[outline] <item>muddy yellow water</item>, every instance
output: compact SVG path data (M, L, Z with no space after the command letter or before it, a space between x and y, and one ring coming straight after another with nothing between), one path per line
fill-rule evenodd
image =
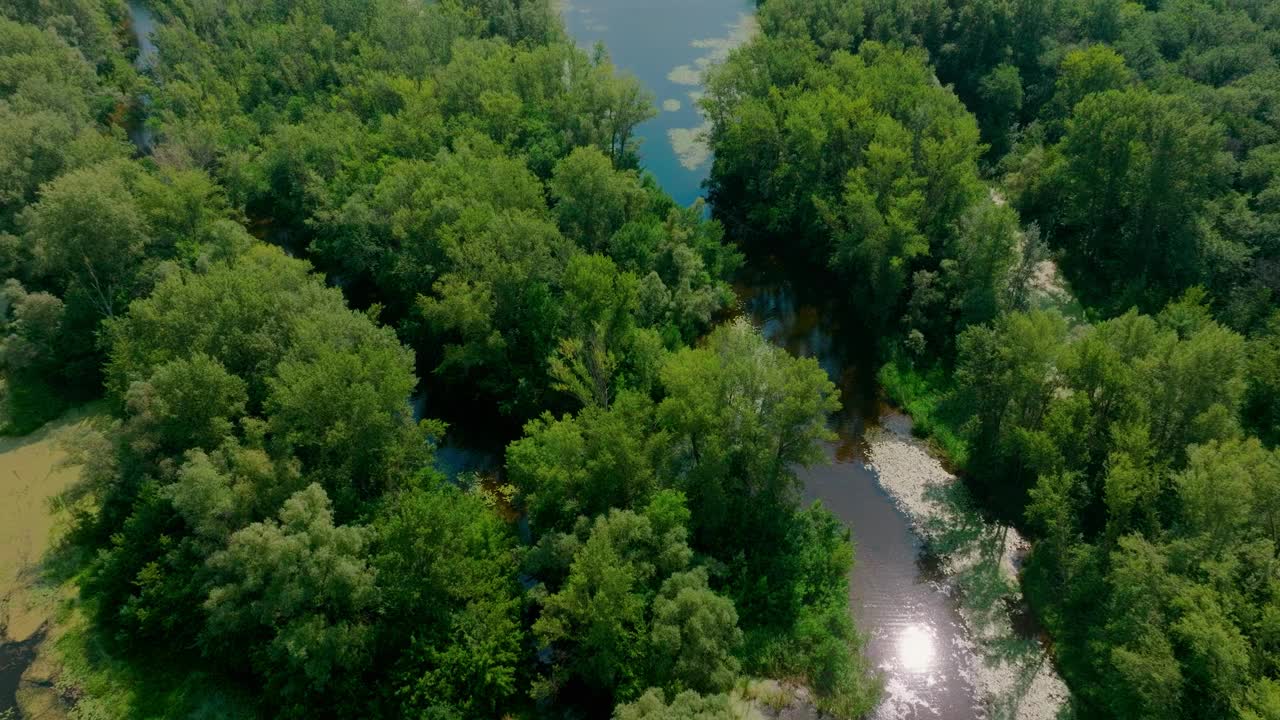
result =
M48 547L59 515L54 508L55 500L78 478L79 470L67 463L67 441L98 416L91 411L82 409L73 412L29 435L20 437L0 437L0 614L0 627L7 627L8 641L23 641L36 632L46 617L28 591L32 585L41 560Z

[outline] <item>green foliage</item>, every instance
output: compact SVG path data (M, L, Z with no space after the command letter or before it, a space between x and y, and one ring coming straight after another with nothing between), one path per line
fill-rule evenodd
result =
M833 385L813 360L797 360L769 344L744 321L715 329L701 348L681 350L667 358L658 373L662 402L628 391L608 408L590 404L575 417L545 417L526 426L526 437L508 447L508 468L525 504L538 545L529 562L549 594L533 630L553 647L556 670L540 684L542 694L580 692L601 706L636 697L646 687L721 693L731 685L740 668L808 679L825 707L851 718L870 707L876 695L860 655L861 641L847 615L847 576L853 557L847 530L824 509L799 509L794 466L820 461L827 415L838 407ZM660 509L679 541L655 546L646 527ZM710 558L705 567L688 568L693 550ZM645 517L626 510L649 505Z
M555 165L549 188L556 205L555 211L560 227L566 236L572 238L585 250L592 252L604 250L610 238L625 224L641 215L648 199L634 171L616 171L608 157L594 148L586 147L577 149Z
M124 401L137 434L150 438L155 450L176 457L188 449L202 448L208 450L216 449L233 430L235 421L244 414L248 394L244 381L226 371L219 361L199 352L190 358L178 358L157 366L148 380L134 382L127 391Z
M394 659L388 702L403 715L457 712L464 717L491 717L509 705L516 694L526 628L520 622L520 593L515 579L519 557L513 533L477 497L446 486L431 491L417 490L390 497L374 522L378 548L373 561L377 576L379 602L385 615L379 626L381 653Z
M153 715L240 712L238 702L180 702L110 664L163 662L255 696L259 715L483 718L535 712L530 692L598 716L654 687L690 707L700 692L716 707L745 670L765 667L745 635L788 649L776 672L809 677L825 706L853 716L871 688L848 612L849 534L829 513L798 508L794 465L818 461L836 391L816 363L790 359L741 322L715 331L699 350L688 349L734 299L727 283L742 261L700 203L680 209L639 170L635 126L654 115L652 95L615 69L601 47L587 54L566 38L552 3L534 0L195 3L155 0L157 55L139 76L125 50L130 12L119 0L20 1L0 11L0 270L7 279L0 311L0 361L12 430L36 424L68 399L105 390L114 417L81 441L86 494L73 537L88 552L79 587L93 626L76 641L102 650L79 675L95 695L79 704L85 714L115 710ZM525 548L491 478L445 485L431 465L444 423L412 420L419 363L435 410L529 423L506 457L533 531ZM862 14L828 3L803 22L821 43L853 43ZM144 122L155 138L135 159L120 126ZM877 110L906 128L906 106L892 103L881 77ZM103 686L126 676L149 696L136 703ZM893 60L922 80L921 58ZM843 54L850 76L872 72ZM724 707L751 715L736 697Z
M674 484L687 495L696 523L692 532L698 547L715 548L741 566L733 575L749 583L772 574L765 568L781 558L797 487L793 466L812 464L823 459L821 441L831 436L826 427L826 416L839 408L834 386L815 360L790 358L784 350L770 345L743 320L718 328L707 339L705 348L680 350L664 366L660 376L666 396L657 409L660 424L670 432L676 464L689 468ZM766 607L778 602L785 606L791 599L759 595L753 599ZM744 549L777 546L776 553L746 553ZM774 577L785 589L787 580Z
M364 316L348 311L318 317L296 328L296 341L266 381L269 389L264 408L274 441L287 445L302 462L311 476L322 481L334 493L336 506L347 510L360 500L377 497L416 471L424 459L420 429L414 426L406 400L416 387L412 356L388 328L377 328Z
M709 100L717 162L711 185L718 213L736 234L771 249L794 237L811 266L826 263L825 242L812 240L823 228L796 222L779 231L800 202L839 198L844 171L795 174L780 182L773 165L801 166L803 151L751 153L751 148L777 148L809 120L789 119L797 88L825 89L839 85L827 72L839 64L838 52L867 54L885 43L926 50L938 77L978 117L990 164L1010 174L1011 198L1028 219L1035 219L1062 254L1063 268L1088 304L1114 314L1136 303L1151 312L1197 283L1211 286L1221 307L1253 316L1279 292L1273 274L1275 205L1268 199L1271 171L1245 175L1235 165L1275 168L1270 152L1278 138L1265 109L1276 102L1276 13L1260 5L1228 6L1203 0L1172 2L945 0L802 4L770 0L759 11L765 37L738 51L713 82ZM908 251L910 243L877 241L855 260L868 274L857 284L877 289L857 299L860 309L883 312L886 292L901 292L918 270L935 272L942 227L928 233L933 263ZM831 125L818 142L836 157L869 167ZM896 277L875 266L884 258L913 258L915 267ZM877 234L846 221L858 243ZM891 199L901 203L907 188L879 199L881 215ZM936 211L932 201L905 218L912 221ZM833 121L846 115L830 104L820 114Z
M249 525L231 534L226 547L207 559L213 578L204 607L209 616L201 639L206 651L229 662L239 659L245 651L268 688L277 694L282 714L307 717L310 704L349 698L359 672L367 663L373 632L370 615L375 599L374 575L365 558L367 532L361 527L333 525L333 513L324 490L314 483L288 499L280 510L278 523L270 520Z
M686 688L702 692L720 691L732 686L738 675L740 665L735 653L742 642L742 634L737 625L737 614L731 601L712 592L707 585L708 579L705 569L698 568L688 572L672 574L663 584L653 603L653 615L650 638L662 687Z
M635 702L620 705L614 710L613 719L619 720L755 720L760 717L759 713L732 696L723 694L704 696L692 691L686 691L675 695L669 703L665 700L664 693L657 689L650 689Z
M1080 102L1090 95L1111 90L1122 90L1133 81L1132 73L1127 67L1123 56L1108 46L1100 44L1069 52L1064 58L1059 69L1053 101L1055 105L1054 116L1058 118L1068 118Z
M1026 518L1040 535L1027 581L1032 596L1060 644L1063 670L1089 709L1107 717L1176 717L1231 716L1266 663L1259 612L1271 601L1270 581L1261 581L1256 563L1269 568L1274 552L1272 489L1280 478L1280 463L1255 439L1241 440L1238 420L1245 393L1246 354L1244 339L1213 321L1200 293L1191 292L1153 318L1133 312L1069 333L1060 315L1041 313L1004 315L993 327L974 327L962 333L956 378L973 411L970 436L974 477L1005 512L1016 513L1025 506Z
M260 245L229 263L213 262L205 273L174 272L125 314L109 321L109 382L122 419L86 448L90 477L98 478L102 511L84 519L86 536L110 538L85 584L101 627L113 632L123 647L137 647L152 637L185 638L221 667L234 667L246 656L275 713L305 717L321 706L359 707L371 697L360 678L377 666L387 669L411 652L405 644L380 642L380 596L368 531L356 524L390 490L420 484L431 458L426 433L438 431L431 423L415 426L406 400L416 384L412 357L388 329L376 327L366 315L347 310L339 291L326 289L307 264ZM454 667L484 656L487 648L459 645ZM420 547L384 551L382 565L396 552L421 552ZM475 505L468 519L488 513Z
M72 171L42 189L40 200L23 214L27 240L30 244L38 273L59 278L65 288L83 296L97 313L110 319L133 296L149 239L142 214L128 187L131 166L117 162Z
M762 31L766 36L806 38L814 43L826 55L839 51L854 52L863 36L864 8L862 2L839 2L835 0L824 0L820 2L802 2L795 0L774 0L763 4L759 7L759 19Z
M1244 418L1250 430L1272 446L1280 444L1280 314L1275 314L1264 330L1249 340L1248 349L1249 355L1248 384Z
M14 279L6 282L0 295L0 357L0 367L7 381L2 399L5 423L0 429L8 433L20 434L33 430L54 417L61 411L62 405L54 386L57 381L57 365L63 354L62 344L65 306L59 298L47 293L29 293Z
M1066 265L1078 290L1094 296L1106 291L1114 309L1137 303L1150 310L1169 299L1169 293L1210 279L1223 270L1212 262L1238 262L1248 251L1232 247L1232 239L1215 235L1204 218L1208 202L1221 191L1228 161L1221 155L1222 132L1206 122L1190 100L1157 95L1144 90L1114 90L1087 96L1076 105L1043 179L1053 197L1062 199L1055 208L1059 219L1053 230L1053 238L1079 266Z
M973 248L978 230L964 217L984 198L976 164L981 152L977 124L950 91L935 84L923 53L867 41L854 56L845 48L828 55L816 51L805 34L795 39L794 23L773 26L774 37L750 44L713 73L704 105L712 122L711 139L717 153L708 188L717 215L746 247L759 254L779 254L803 271L826 267L849 292L847 298L872 334L888 334L910 304L918 311L930 302L928 281L949 265L962 271L949 273L951 283L977 285L959 292L1006 294L1009 282L986 249ZM915 328L941 347L951 330L945 320L935 328ZM1017 254L1015 220L1012 234L1002 227L1003 255ZM772 13L790 13L765 3L766 28Z
M656 426L652 401L641 395L626 392L610 407L588 406L577 415L556 419L547 415L526 425L524 437L507 447L507 466L511 481L522 491L531 527L536 537L552 530L569 531L579 514L591 517L615 508L643 506L657 487L656 475L665 443L663 434Z
M970 451L965 432L961 426L964 422L963 411L958 405L950 375L941 367L923 371L897 358L881 367L877 374L877 380L889 399L911 417L913 431L932 440L952 466L963 470L967 465Z
M716 216L758 257L777 256L803 273L829 267L858 317L894 352L880 374L882 386L962 469L990 508L1014 523L1025 520L1038 539L1023 582L1052 637L1056 660L1088 717L1265 717L1275 712L1271 511L1275 434L1274 329L1277 136L1268 114L1275 101L1279 17L1266 3L934 0L829 4L765 0L761 13L764 36L740 49L713 75L706 104L716 158L710 185ZM1085 308L1068 319L1037 307L1036 296L1077 293ZM981 192L975 165L983 152L1003 191ZM975 114L987 149L979 146L974 124L949 89ZM946 165L927 162L937 148L949 148ZM1053 287L1058 265L1072 289ZM1041 228L1054 256L1037 248Z
M613 706L617 700L635 696L653 674L667 673L672 663L686 667L710 658L721 666L700 667L701 675L679 675L679 681L723 690L735 679L736 661L730 656L738 634L732 603L707 591L705 572L684 573L693 555L686 542L689 513L680 494L668 491L655 495L643 514L617 509L590 522L583 517L573 536L544 538L539 547L567 546L573 550L558 560L569 563L562 582L548 589L532 631L541 643L552 645L553 660L550 674L540 681L534 692L551 697L580 682L587 693ZM696 638L689 635L701 620L708 635ZM686 591L682 609L680 591Z

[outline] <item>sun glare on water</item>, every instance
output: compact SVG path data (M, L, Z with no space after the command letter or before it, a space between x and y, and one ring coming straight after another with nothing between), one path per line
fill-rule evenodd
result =
M897 640L897 651L899 662L905 670L913 672L922 672L930 669L934 662L936 654L934 638L928 627L921 625L912 625L903 629Z

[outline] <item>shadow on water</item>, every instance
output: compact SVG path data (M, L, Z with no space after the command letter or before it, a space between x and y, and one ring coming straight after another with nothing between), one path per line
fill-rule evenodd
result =
M882 410L875 374L877 345L847 319L856 317L831 302L829 292L824 299L814 286L782 277L780 273L767 271L741 280L733 286L738 299L738 311L752 319L767 339L795 356L814 358L840 390L842 410L831 420L838 439L835 445L835 457L838 462L860 461L866 458L865 432L868 423L876 424Z
M975 659L945 573L941 555L923 543L867 462L866 429L878 422L883 410L875 377L876 345L858 326L856 314L821 299L812 278L800 282L775 273L750 278L736 285L740 312L752 320L770 341L795 355L814 358L839 387L843 408L831 422L838 439L827 446L830 463L800 470L805 502L819 501L851 528L858 558L850 578L851 607L868 638L866 652L884 675L886 699L871 717L886 720L965 720L982 717L973 689L972 670ZM827 287L820 294L833 295Z

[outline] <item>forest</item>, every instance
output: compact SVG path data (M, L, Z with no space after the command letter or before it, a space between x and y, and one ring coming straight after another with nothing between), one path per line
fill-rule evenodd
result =
M1037 541L1021 583L1053 640L1055 659L1073 693L1076 716L1094 718L1280 718L1276 504L1280 494L1280 415L1277 411L1280 334L1280 5L1275 2L931 0L912 2L766 0L759 9L763 35L713 74L707 104L716 156L708 191L715 215L748 254L774 253L805 272L826 273L881 344L883 386L950 457L991 511L1028 530ZM1064 304L1045 292L1044 267L1059 269L1073 298Z
M97 402L107 416L73 448L82 473L62 554L91 628L95 658L195 679L193 688L115 708L84 692L72 717L663 718L760 718L764 678L798 687L827 716L865 718L883 692L850 606L851 532L826 507L803 502L797 469L824 463L840 390L815 359L790 356L739 315L733 282L765 264L810 279L872 343L883 393L906 410L991 515L1034 541L1020 581L1073 697L1062 717L1280 719L1280 62L1280 1L1255 0L760 0L758 34L708 73L701 105L714 158L704 202L681 208L643 166L636 128L657 113L654 93L614 65L606 48L577 46L550 0L149 0L156 57L141 63L125 0L6 0L0 21L0 426L20 437L75 407ZM439 459L460 436L498 449L500 473L447 473Z

